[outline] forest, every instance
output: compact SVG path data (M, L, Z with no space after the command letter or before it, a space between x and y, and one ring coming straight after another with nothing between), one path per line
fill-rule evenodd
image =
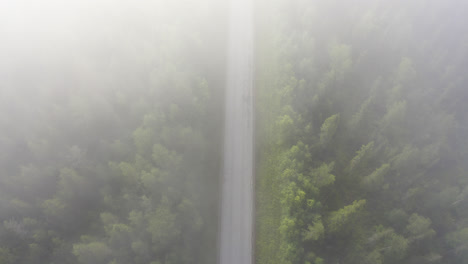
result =
M284 263L326 264L331 263L389 264L394 263L468 263L468 94L466 74L468 54L467 22L464 13L468 6L465 1L332 1L258 1L257 8L267 7L257 18L257 136L257 154L259 162L257 170L257 234L256 261L261 264Z
M215 1L198 1L185 9L180 9L181 1L146 1L140 5L127 0L113 4L105 1L73 1L73 7L59 1L29 1L28 5L14 4L5 12L1 11L0 84L0 264L79 264L107 264L216 263L216 249L218 180L221 156L224 73L224 44L223 4Z
M0 264L217 264L225 99L228 1L204 0L124 0L42 1L20 0L0 3ZM255 264L468 264L468 22L466 18L468 2L461 0L354 0L255 0L255 219Z

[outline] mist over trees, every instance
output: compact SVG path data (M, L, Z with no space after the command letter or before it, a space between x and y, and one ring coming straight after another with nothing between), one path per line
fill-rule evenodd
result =
M0 47L0 242L0 263L113 263L216 263L218 181L221 159L225 35L224 2L209 1L183 1L6 1L1 4L0 32L2 36Z
M136 1L124 0L44 1L0 1L0 264L125 264L216 263L222 150L227 21L227 1L206 0ZM256 262L262 264L334 264L342 263L377 264L468 263L468 68L467 2L462 0L358 0L354 1L322 0L256 0L255 90L256 122Z
M258 17L258 115L259 125L258 140L260 163L258 175L257 263L467 263L468 259L468 166L468 123L466 75L468 40L465 33L468 28L463 12L468 6L464 1L278 1L259 2L258 8L266 7Z

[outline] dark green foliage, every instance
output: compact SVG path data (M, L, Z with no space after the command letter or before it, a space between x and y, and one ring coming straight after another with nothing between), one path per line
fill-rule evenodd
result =
M2 45L1 56L5 48L17 60L0 62L0 213L0 264L46 263L51 264L88 264L216 263L218 182L221 160L223 94L224 21L219 18L224 12L224 2L206 0L188 9L180 8L180 1L159 1L142 4L93 2L93 6L72 7L76 12L89 19L69 20L74 18L57 19L56 23L64 23L63 28L57 24L50 33L29 42L28 47ZM93 20L94 5L103 13ZM56 6L45 0L41 7ZM0 33L16 28L1 27ZM42 38L51 41L43 47Z
M467 188L467 144L468 130L467 109L461 98L467 98L466 55L468 51L462 9L468 6L460 1L355 1L351 2L329 1L262 1L261 7L267 6L259 16L261 33L259 37L259 71L263 76L258 85L260 98L258 120L265 120L260 129L276 135L263 138L260 147L267 156L264 160L281 160L278 164L262 162L259 181L260 204L278 208L279 213L261 212L256 226L260 231L258 263L467 263L466 229L468 225ZM263 182L278 183L279 197L270 201L261 200L273 189ZM276 234L278 247L263 241L272 237L266 232Z

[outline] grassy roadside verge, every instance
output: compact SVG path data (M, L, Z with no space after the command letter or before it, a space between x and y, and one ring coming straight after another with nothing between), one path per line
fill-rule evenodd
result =
M280 71L280 66L278 60L278 53L276 49L276 37L269 22L274 18L270 9L266 11L260 0L257 7L256 24L256 76L255 84L256 90L256 130L255 134L256 150L256 182L255 186L256 200L256 223L255 260L257 264L269 264L282 263L285 258L282 248L284 240L279 230L282 212L281 203L281 190L279 164L281 157L281 149L277 146L278 136L275 132L275 122L279 114L281 96L276 92L278 88L278 78Z
M256 264L281 263L284 258L281 254L281 242L283 240L279 231L279 227L281 223L281 219L280 188L278 171L277 166L279 159L279 152L269 148L262 156L257 171L257 183L256 196L257 202L256 229Z

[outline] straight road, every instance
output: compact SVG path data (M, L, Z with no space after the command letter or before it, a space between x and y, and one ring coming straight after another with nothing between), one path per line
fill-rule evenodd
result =
M253 102L252 94L253 82L253 5L252 0L231 0L230 6L227 72L225 120L224 161L222 189L220 233L219 264L251 264L253 260L253 206L254 202L253 185Z

